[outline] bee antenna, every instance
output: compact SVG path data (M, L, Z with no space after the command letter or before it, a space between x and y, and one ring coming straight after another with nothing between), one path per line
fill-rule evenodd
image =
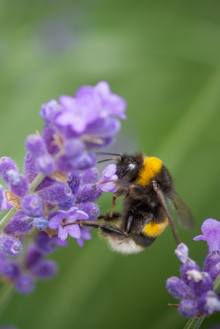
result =
M109 155L118 156L122 157L122 154L118 154L105 152L97 152L94 154L99 155Z
M96 162L99 163L100 163L112 160L116 160L117 162L117 158L108 158L110 159L106 159Z

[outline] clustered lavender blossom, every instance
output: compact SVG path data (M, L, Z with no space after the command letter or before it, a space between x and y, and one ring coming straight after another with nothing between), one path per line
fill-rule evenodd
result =
M209 253L206 258L203 265L203 270L202 272L196 262L188 257L188 247L183 243L178 246L175 252L182 264L180 269L181 279L174 277L169 278L166 283L168 291L176 298L181 300L178 310L181 315L188 317L196 317L204 315L202 314L209 316L220 311L220 294L213 289L213 284L220 273L220 222L213 219L208 219L203 222L201 229L204 234L194 238L195 241L202 240L207 241L209 248Z
M48 279L57 273L57 265L53 261L45 259L46 255L56 250L58 245L65 246L68 234L76 240L81 248L84 244L83 240L91 239L88 229L82 228L75 222L79 220L96 220L99 215L99 207L94 203L103 191L108 192L114 191L115 184L104 180L116 180L116 165L110 165L104 170L100 182L98 171L96 167L96 156L91 150L95 148L101 148L111 144L120 128L120 122L116 117L125 119L126 101L121 97L112 93L108 84L103 81L94 86L84 86L78 89L74 98L66 95L60 97L59 102L52 100L42 106L40 114L45 121L45 125L41 134L37 133L27 137L26 142L27 152L24 163L24 174L20 173L12 158L4 157L0 158L0 173L9 190L5 191L0 185L0 209L8 209L13 216L8 220L7 214L0 223L0 272L4 281L13 284L18 292L29 294L34 288L36 280ZM31 242L27 248L24 257L19 257L23 247L23 240L28 235Z

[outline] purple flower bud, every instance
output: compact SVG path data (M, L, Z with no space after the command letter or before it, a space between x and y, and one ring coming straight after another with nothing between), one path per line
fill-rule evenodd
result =
M72 172L72 173L68 175L68 180L67 182L71 190L74 195L76 194L79 188L81 179L81 174L77 172Z
M25 174L28 178L29 183L31 183L38 174L38 173L35 166L35 158L29 153L27 153L25 158L24 165L24 172ZM52 179L49 177L45 177L35 190L35 191L39 191L45 188L46 187L52 186L53 184L58 183L53 179Z
M38 157L35 162L35 165L37 170L45 175L50 175L54 172L55 166L54 161L51 155L47 154L46 155Z
M42 253L47 254L51 253L55 251L56 251L58 243L58 238L54 236L50 238L45 232L38 232L40 233L36 236L35 241L37 247Z
M9 184L18 185L20 181L20 173L17 171L13 169L10 169L10 170L6 172L6 174L8 177Z
M30 217L40 217L44 214L43 210L42 203L41 199L35 194L30 194L32 195L28 195L21 199L21 205L24 212Z
M74 168L71 161L71 158L65 154L63 154L56 158L56 166L57 170L61 172L68 173L74 170Z
M25 158L24 165L24 173L28 179L29 183L31 183L37 175L38 174L35 167L35 158L29 153L27 153Z
M28 178L29 183L31 183L38 174L38 173L35 166L35 158L28 153L27 152L24 164L24 170L25 174ZM44 188L51 186L57 182L55 180L50 178L51 177L45 177L35 190L36 191L42 190Z
M42 137L46 145L47 149L48 152L52 155L54 155L58 153L59 151L59 147L54 143L55 141L54 136L56 132L55 131L51 126L47 125L46 125L43 130L42 133Z
M219 261L220 263L220 252L219 250L215 250L213 251L209 254L207 256L204 263L204 269L202 269L206 272L209 272L213 266L217 264Z
M213 266L209 272L210 276L211 276L213 281L215 280L220 273L220 262L219 262Z
M11 170L16 170L14 171L19 172L17 167L13 160L10 158L6 157L2 157L1 159L0 157L0 173L4 181L8 184L9 182L9 178L7 174L8 171Z
M74 206L75 202L75 198L73 195L72 199L69 199L63 202L58 203L59 208L63 210L68 210L72 207Z
M187 284L189 284L190 280L188 278L187 271L191 270L195 270L199 271L199 267L196 263L196 262L189 258L187 258L186 262L181 265L180 271L182 280Z
M31 270L32 274L36 279L43 280L48 279L52 277L57 274L57 269L58 271L57 265L54 261L50 260L45 260L47 261L41 261L37 264Z
M32 225L40 230L44 230L47 226L48 228L48 220L46 218L42 217L35 217L32 223Z
M99 177L99 173L97 168L95 167L93 168L92 168L88 170L82 174L81 183L82 185L89 184L93 184L97 183Z
M176 277L170 277L166 282L166 287L169 293L173 295L175 298L180 299L188 299L194 297L194 294L191 288L188 287L183 281Z
M40 116L44 119L46 123L51 123L61 111L62 109L61 107L56 100L52 99L47 103L42 105L40 113Z
M89 169L95 166L96 164L96 158L95 154L88 152L83 152L82 155L76 158L71 159L70 162L73 168L73 170L84 170Z
M9 262L9 260L4 253L0 252L0 275L4 273L5 265L6 267Z
M85 148L84 144L82 140L78 138L73 138L66 140L64 143L64 148L65 152L68 157L73 157L71 158L77 157L81 155Z
M204 272L200 272L196 270L190 270L186 272L188 280L189 280L189 286L192 288L198 298L202 294L210 290L212 290L212 279L210 275L208 273Z
M10 260L7 264L4 269L4 273L3 274L9 278L14 280L20 275L21 271L20 265L15 261L11 260Z
M60 203L69 201L70 203L74 198L70 188L66 185L62 183L60 183L55 185L42 189L44 190L39 191L39 195L42 200L51 203Z
M19 276L15 281L15 289L19 292L27 295L31 293L34 289L35 288L35 284L31 277L28 275L24 275L26 274Z
M9 182L9 184L11 191L12 192L19 197L23 197L27 194L29 190L29 186L27 177L23 175L20 175L16 177L14 175L10 175Z
M43 256L42 252L37 249L35 245L29 245L29 248L28 246L27 251L25 257L24 264L27 269L29 269L36 265L43 257Z
M187 317L191 318L197 316L199 313L198 306L198 302L195 300L183 300L179 305L179 313L184 316Z
M42 137L37 134L31 134L33 135L29 135L26 140L26 148L29 153L35 158L42 156L46 154L46 147L44 142L42 138Z
M95 200L101 195L102 191L98 191L96 187L96 185L87 184L79 188L79 190L76 196L76 202L79 203L91 202Z
M1 211L3 208L5 198L4 197L4 189L2 185L0 183L0 214L1 212Z
M103 148L111 144L115 141L115 135L114 137L110 137L102 138L104 137L100 138L101 137L95 139L91 137L91 138L86 140L85 143L85 145L86 149Z
M208 291L201 296L198 301L198 307L201 312L209 316L216 312L220 311L220 301L218 296L212 291Z
M25 235L30 232L30 231L32 228L32 223L33 219L25 215L22 211L18 211L12 218L6 226L5 225L4 232L7 234L15 236L20 236Z
M22 250L22 246L21 242L17 239L16 238L4 235L1 235L0 238L0 250L5 253L5 254L9 256L13 256L13 257L18 255Z
M182 243L178 245L176 250L175 251L176 256L177 256L182 263L185 263L188 258L189 249L188 248L184 243Z
M93 220L97 219L100 214L100 212L99 208L96 204L92 203L88 203L90 202L86 203L82 203L77 205L79 209L85 212L90 217L87 219L91 220Z

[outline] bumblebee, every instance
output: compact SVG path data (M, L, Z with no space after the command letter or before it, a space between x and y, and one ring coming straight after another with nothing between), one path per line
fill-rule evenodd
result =
M116 160L117 172L118 179L116 183L119 187L117 191L113 194L111 213L105 216L98 217L104 220L104 224L88 221L80 221L80 226L86 228L99 228L102 234L108 241L113 250L126 254L136 253L151 245L164 230L169 223L171 227L176 243L179 244L180 240L166 201L169 201L181 226L191 231L194 229L194 222L190 211L175 191L174 183L169 172L161 160L155 157L147 157L141 153L132 155L126 154L119 154L99 153L119 156L104 160L99 162L111 160ZM123 205L123 209L122 214L114 213L114 208L116 201L119 196L124 196ZM112 221L119 220L119 226L112 225Z

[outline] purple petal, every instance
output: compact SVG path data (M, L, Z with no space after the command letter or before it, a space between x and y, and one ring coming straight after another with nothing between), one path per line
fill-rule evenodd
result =
M220 222L214 219L211 218L204 221L201 227L201 229L204 235L203 236L201 235L194 238L196 240L206 240L209 247L209 251L210 253L214 250L220 250Z
M74 104L76 100L72 97L67 95L62 95L59 97L59 101L62 106L65 110L70 110Z
M111 164L105 168L102 173L102 177L109 178L116 173L117 169L117 166L115 164Z
M75 132L80 134L84 132L86 127L86 123L82 115L77 117L76 114L74 117L73 113L69 112L65 112L63 113L57 117L55 122L59 125L62 126L70 126L71 129Z
M92 237L90 233L89 234L89 229L83 228L81 228L81 237L87 240L90 240Z
M52 229L57 229L61 223L62 219L61 219L60 215L57 215L55 216L49 221L48 226Z
M78 245L82 248L84 244L84 242L82 238L81 238L77 239L77 241Z
M182 263L185 263L188 257L188 254L189 250L187 246L183 243L182 243L178 245L176 250L175 251L176 256L177 256Z
M101 81L95 85L94 90L101 96L105 98L106 98L110 95L111 91L109 84L105 81Z
M89 218L88 213L87 215L84 211L80 210L78 210L76 211L77 215L77 219L79 219L83 220L84 219L88 219Z
M79 225L69 225L68 227L67 225L69 235L72 236L72 237L77 239L81 237L81 233L80 230Z
M66 240L66 239L68 235L68 229L67 231L68 226L62 227L60 224L58 231L58 236L62 241Z
M195 237L194 236L193 240L196 241L202 240L207 241L207 238L203 235L199 235Z

